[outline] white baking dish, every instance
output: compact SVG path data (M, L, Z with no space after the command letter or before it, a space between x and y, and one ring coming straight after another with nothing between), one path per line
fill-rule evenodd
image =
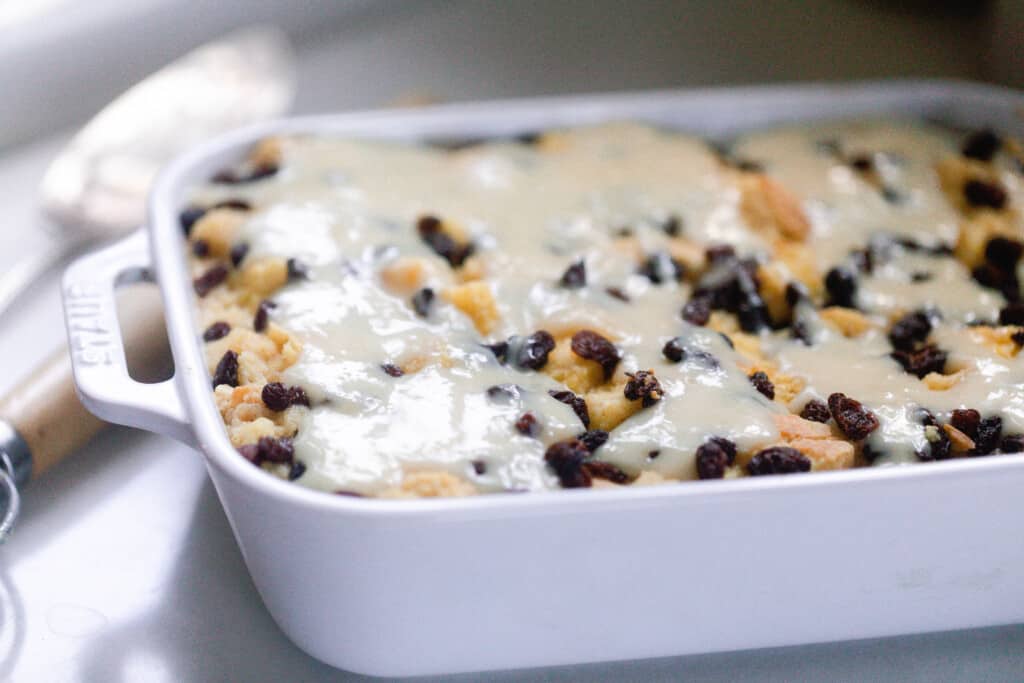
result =
M584 490L443 500L385 501L326 495L270 477L244 460L231 448L213 403L194 320L193 301L177 214L187 188L240 157L251 142L274 131L300 131L414 139L484 138L608 119L639 119L715 136L781 121L892 112L1024 134L1022 94L986 86L932 81L830 86L817 85L559 98L297 119L253 127L196 149L168 167L153 190L147 230L73 264L64 280L65 307L76 379L83 402L104 419L168 434L200 448L258 590L282 630L309 654L341 668L377 675L412 675L671 655L889 635L1024 621L1024 550L1014 520L1024 512L1024 457L1006 456L897 468L709 482L612 491ZM155 279L162 289L177 374L162 384L142 385L127 378L112 295L117 284L138 278Z

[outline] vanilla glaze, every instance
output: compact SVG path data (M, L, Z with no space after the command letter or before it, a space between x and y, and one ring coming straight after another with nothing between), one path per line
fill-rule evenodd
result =
M695 479L695 450L711 436L725 437L747 452L779 441L776 416L843 391L877 414L881 426L867 439L880 464L912 461L924 438L913 409L922 405L941 417L963 406L1002 416L1007 430L1024 431L1024 365L1016 358L1002 358L973 339L961 322L995 320L1005 300L972 280L967 269L947 253L896 248L859 282L857 305L881 321L911 310L929 309L942 318L933 335L965 377L952 391L933 391L898 365L881 328L852 340L816 321L810 347L782 332L761 332L761 347L781 371L806 381L806 388L786 407L765 397L747 379L749 363L717 332L682 321L679 310L694 292L691 282L654 282L638 273L637 257L671 250L675 239L664 227L674 220L686 241L700 246L726 244L763 261L772 259L769 239L743 221L735 175L702 140L632 124L613 124L554 133L539 147L500 141L454 151L424 146L306 136L285 140L282 169L272 180L226 189L211 185L196 195L204 203L240 196L258 207L241 228L251 257L297 258L308 267L308 278L292 282L274 295L273 321L302 341L303 353L281 380L305 388L311 400L294 440L296 458L307 466L298 483L318 489L373 494L398 484L408 471L441 469L469 480L481 491L548 489L560 485L543 458L546 447L585 431L573 409L548 394L565 388L545 373L504 365L483 345L545 329L555 335L590 328L612 340L623 354L619 372L653 369L665 395L612 430L598 457L632 476L650 470L669 478ZM907 238L928 246L954 243L959 219L940 189L932 166L956 147L946 131L908 123L862 122L764 131L737 140L731 154L755 161L798 198L812 225L810 243L822 272L880 236ZM501 316L486 336L456 307L439 298L427 318L417 315L406 296L382 285L380 271L402 258L424 258L429 264L426 286L440 292L458 283L459 275L422 240L414 226L426 214L458 226L474 245ZM578 259L585 263L587 284L578 290L559 286L561 274ZM518 433L511 425L527 411L543 425L538 439ZM683 363L668 362L660 349L672 337L690 351ZM850 156L870 152L876 162L870 178L850 168ZM396 378L381 371L382 363L416 364L419 370ZM489 387L513 386L496 397Z

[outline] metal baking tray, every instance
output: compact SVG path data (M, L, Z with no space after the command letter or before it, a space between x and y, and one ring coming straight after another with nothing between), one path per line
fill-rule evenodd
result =
M932 119L963 127L990 126L1019 135L1024 133L1024 95L996 87L942 80L831 85L778 86L551 98L292 119L248 128L196 148L169 165L155 186L145 229L70 266L63 283L65 307L77 387L86 406L106 420L170 435L200 449L256 586L271 614L286 634L311 655L343 669L378 675L414 675L650 657L902 634L1024 621L1024 550L1014 522L1024 511L1024 456L991 457L915 466L706 482L621 490L580 490L453 499L390 501L326 495L268 476L239 457L228 441L212 398L195 322L194 304L177 217L187 189L240 157L254 140L276 132L304 132L437 141L483 139L613 119L641 120L717 138L781 122L883 114ZM175 378L159 384L138 384L127 375L113 298L116 286L138 279L155 280L161 288L176 366Z

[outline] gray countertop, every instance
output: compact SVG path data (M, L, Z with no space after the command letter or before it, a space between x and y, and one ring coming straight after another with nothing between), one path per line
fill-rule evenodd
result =
M253 587L199 455L170 440L125 429L109 429L77 455L27 487L22 524L0 552L0 679L18 681L326 681L362 679L321 664L294 647L271 621ZM533 681L537 680L840 681L1024 681L1024 624L960 632L847 643L459 677L453 680ZM326 43L302 56L300 108L305 111L382 101L418 83L444 96L469 95L468 81L496 74L484 95L556 88L550 83L524 82L501 64L471 61L454 67L447 90L429 76L438 73L438 61L409 63L408 77L375 84L364 78L355 90L346 93L342 84L357 81L361 70L390 59L389 69L401 69L403 57L390 48L397 43L367 34L351 43ZM38 231L33 200L40 172L67 136L54 136L0 156L0 205L5 206L0 228L0 268L52 238ZM64 340L58 305L57 277L55 273L15 308L0 330L0 391L11 387L28 368ZM423 34L395 26L391 40ZM434 28L451 27L453 22L434 19ZM660 83L644 69L646 86ZM337 92L323 86L335 80Z

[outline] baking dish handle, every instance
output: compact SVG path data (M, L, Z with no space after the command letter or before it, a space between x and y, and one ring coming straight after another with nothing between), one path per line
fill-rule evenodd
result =
M135 427L169 436L190 445L195 445L194 434L173 377L158 383L146 384L134 380L128 374L123 341L115 303L115 290L120 286L141 281L154 281L147 233L142 229L108 247L78 259L67 269L63 281L64 312L75 384L79 397L86 408L100 418L109 422Z

